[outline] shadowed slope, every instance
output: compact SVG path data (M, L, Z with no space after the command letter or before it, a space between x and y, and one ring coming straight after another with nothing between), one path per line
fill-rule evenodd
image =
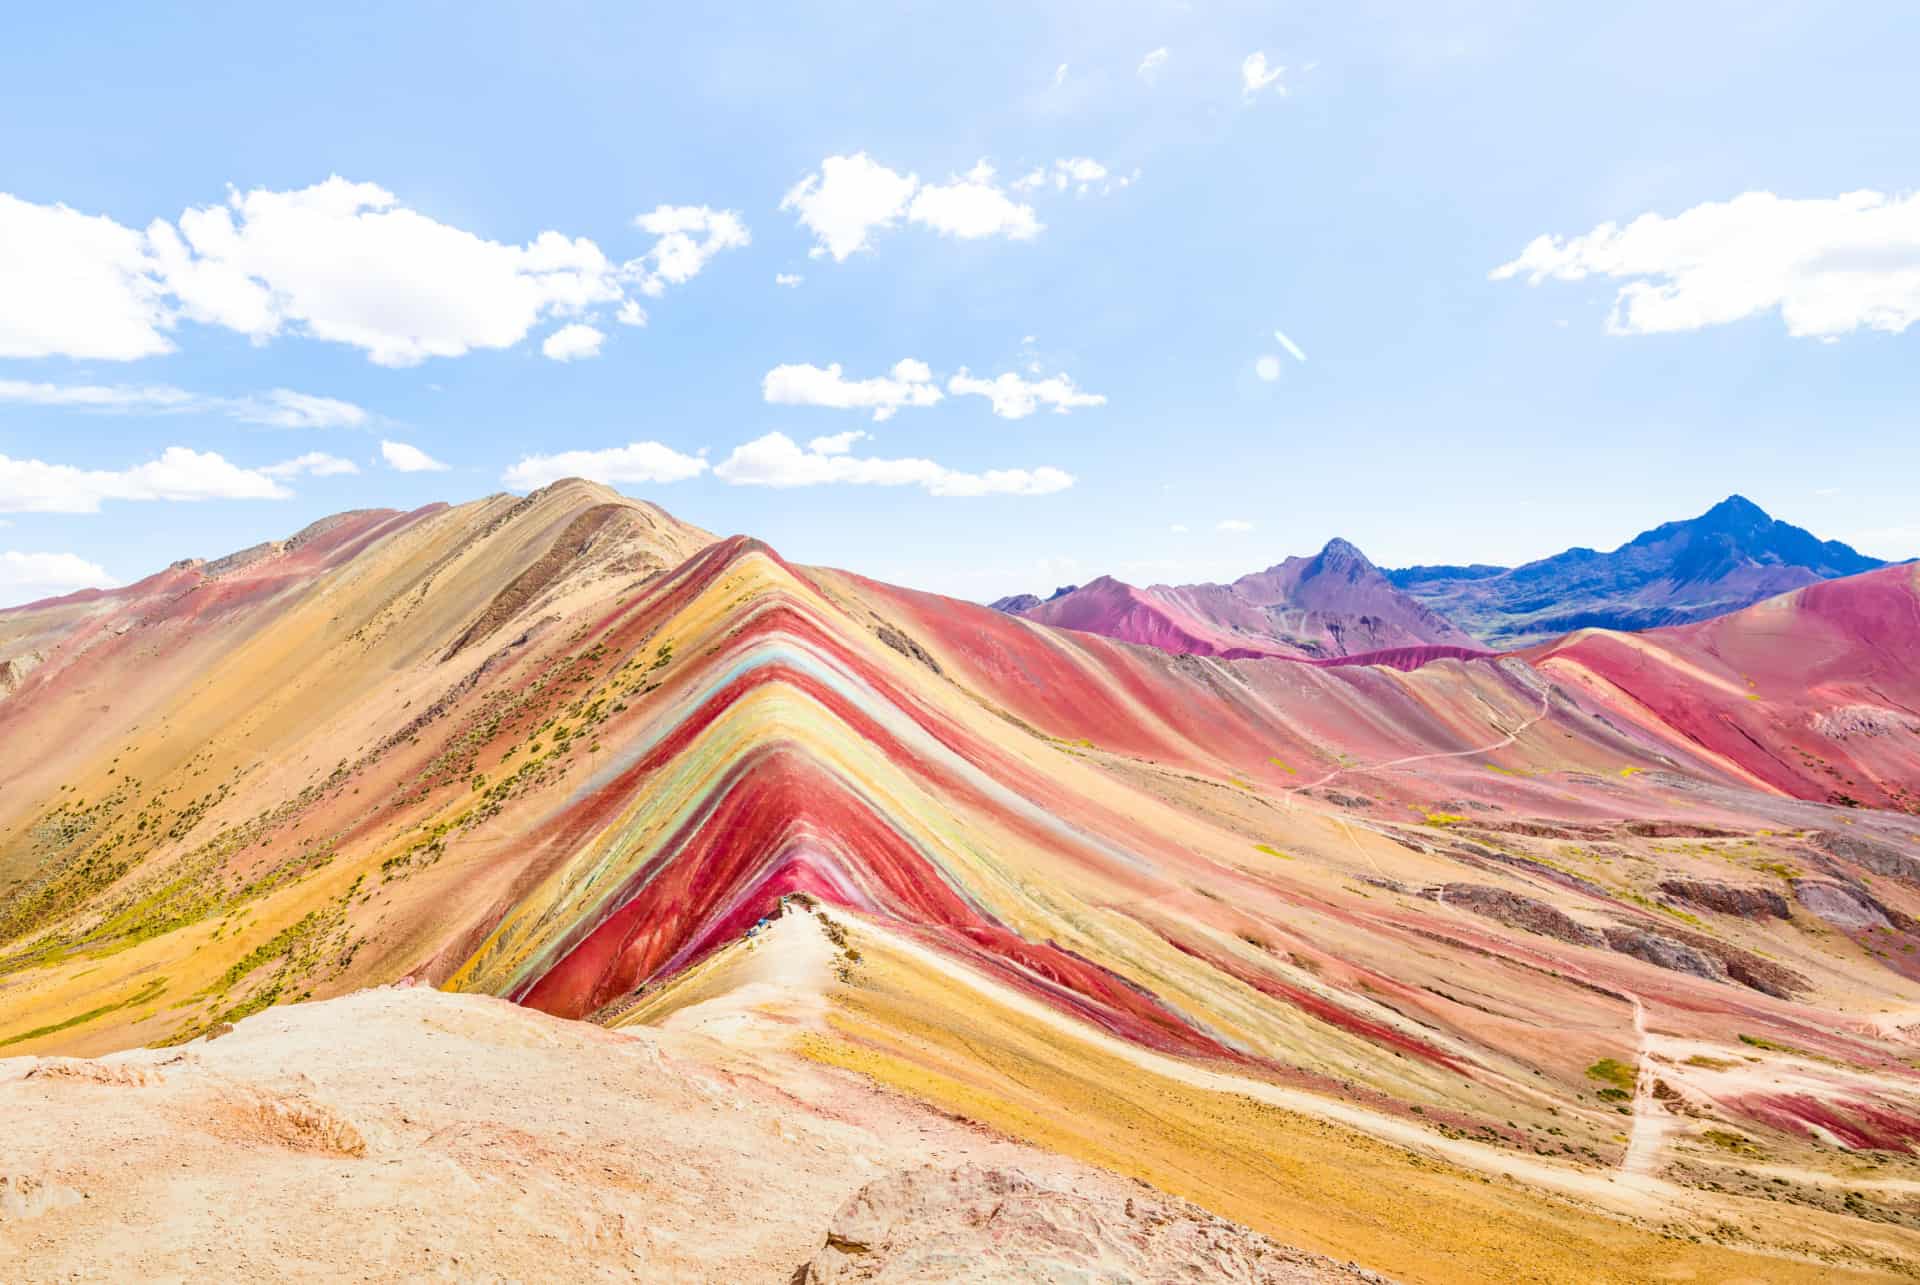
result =
M1803 529L1772 518L1752 502L1736 494L1696 518L1663 524L1607 553L1578 548L1515 568L1416 567L1384 573L1394 584L1493 646L1512 647L1535 643L1581 628L1642 629L1708 619L1818 581L1859 574L1886 565L1837 541L1821 541Z

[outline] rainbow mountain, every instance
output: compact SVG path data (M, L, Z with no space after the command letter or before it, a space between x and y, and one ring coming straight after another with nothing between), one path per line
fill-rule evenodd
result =
M0 1054L78 1054L201 1041L270 1008L402 981L488 995L616 1030L645 1027L762 984L760 943L798 914L819 925L835 961L813 1004L780 1024L779 1055L855 1075L970 1122L1145 1182L1257 1230L1403 1278L1836 1279L1920 1268L1920 573L1907 565L1808 586L1715 621L1640 634L1587 630L1518 652L1372 664L1174 655L783 559L757 540L716 537L604 487L567 480L523 498L339 515L282 542L0 616Z

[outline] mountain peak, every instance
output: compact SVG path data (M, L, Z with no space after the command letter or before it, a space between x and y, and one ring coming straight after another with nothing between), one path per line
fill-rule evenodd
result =
M1770 524L1774 519L1754 502L1739 494L1733 494L1710 509L1698 520L1720 526L1737 525L1747 526Z
M1322 560L1370 562L1359 548L1342 537L1334 537L1325 544L1319 555Z

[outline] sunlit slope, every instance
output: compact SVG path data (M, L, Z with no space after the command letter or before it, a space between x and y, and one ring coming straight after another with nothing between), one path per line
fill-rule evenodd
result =
M0 657L33 656L33 668L0 702L0 930L6 954L5 1012L61 1020L140 994L177 959L184 972L163 984L164 1003L121 1007L109 1021L77 1025L68 1040L157 1040L181 1022L179 1001L310 912L342 928L345 869L406 829L392 771L417 742L408 726L459 688L479 689L488 647L441 659L531 569L586 518L601 536L521 605L516 632L579 610L706 544L712 537L604 489L573 482L524 499L504 495L453 508L341 515L285 543L212 564L183 564L124 590L0 613ZM120 994L110 984L127 973L146 981ZM105 952L116 962L89 970L85 960ZM83 984L68 991L62 979L84 972ZM114 1034L137 1017L145 1030ZM149 950L168 966L147 967Z
M1414 670L1173 656L782 560L750 539L717 541L579 483L444 511L361 517L370 535L323 569L247 598L233 622L97 628L71 656L43 647L89 603L0 616L47 657L0 709L0 721L53 742L76 708L56 679L114 687L116 647L176 648L135 711L34 761L7 756L0 1037L15 1052L183 1039L265 1005L408 976L599 1021L651 1019L761 923L802 900L840 918L847 953L810 1052L1022 1134L1129 1171L1269 1229L1299 1209L1299 1190L1254 1181L1259 1155L1327 1128L1326 1154L1374 1155L1389 1182L1411 1148L1466 1175L1508 1174L1524 1192L1632 1213L1672 1206L1688 1231L1870 1262L1911 1255L1920 1087L1913 1065L1916 828L1911 819L1793 798L1672 723L1527 658L1438 662ZM1352 1239L1373 1220L1356 1185L1312 1243L1430 1279L1445 1272L1392 1238ZM1750 704L1741 688L1703 682L1696 701ZM1478 1207L1468 1200L1432 1236L1463 1236ZM1194 1104L1143 1124L1172 1084Z
M1718 619L1640 634L1584 631L1538 650L1542 671L1587 689L1637 722L1695 743L1727 770L1767 788L1847 806L1863 805L1920 814L1920 563L1813 584Z

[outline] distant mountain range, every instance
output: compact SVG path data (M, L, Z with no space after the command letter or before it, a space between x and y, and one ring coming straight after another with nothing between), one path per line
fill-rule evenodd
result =
M1514 648L1549 640L1583 627L1635 630L1713 618L1806 585L1889 565L1774 518L1736 494L1695 519L1663 524L1608 553L1581 547L1515 568L1481 564L1378 569L1350 542L1335 538L1313 557L1295 557L1227 584L1133 586L1105 575L1084 586L1065 586L1044 600L1029 593L1002 598L990 605L1008 614L1189 654L1237 656L1278 655L1325 659L1401 649L1436 648Z
M1663 524L1606 553L1582 547L1514 568L1419 566L1385 572L1391 582L1491 646L1509 648L1544 641L1584 627L1632 630L1687 623L1725 614L1805 585L1888 566L1837 541L1823 541L1801 528L1775 519L1751 501L1735 494L1694 519Z
M1437 646L1472 649L1475 639L1397 587L1352 544L1336 538L1312 557L1294 557L1228 584L1156 585L1140 589L1107 576L1057 593L1043 602L1028 596L1000 600L995 607L1043 623L1088 631L1181 653L1236 657L1272 655L1326 659L1391 650Z

